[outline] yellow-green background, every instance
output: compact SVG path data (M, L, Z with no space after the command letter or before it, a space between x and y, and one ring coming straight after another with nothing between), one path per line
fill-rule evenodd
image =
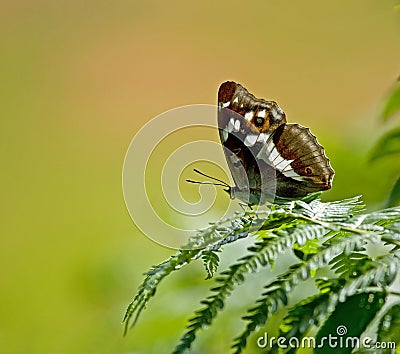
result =
M135 132L155 115L177 106L196 103L214 103L219 83L229 79L239 81L258 96L277 100L291 121L310 126L324 145L336 171L333 190L324 195L327 200L363 194L371 208L380 206L393 182L395 167L383 162L370 167L365 160L367 152L384 128L378 118L379 108L400 72L400 15L394 8L396 1L369 0L235 1L126 1L20 1L2 0L0 4L0 143L1 150L0 221L0 353L100 353L168 353L181 334L187 318L207 292L202 281L204 274L200 267L192 266L163 283L135 330L123 339L121 321L126 306L147 269L173 252L151 242L138 232L126 211L121 188L121 177L124 155ZM237 321L247 304L238 298L232 302L232 316L221 317L209 331L203 334L193 353L223 353L228 351L229 339L243 328ZM250 285L242 293L254 291Z

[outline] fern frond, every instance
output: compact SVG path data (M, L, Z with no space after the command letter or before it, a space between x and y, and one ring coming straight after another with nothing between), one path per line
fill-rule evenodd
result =
M396 276L400 263L399 257L390 254L374 260L368 258L361 258L364 262L355 262L351 264L353 271L352 278L346 279L321 279L316 282L320 291L318 294L301 301L291 308L281 324L279 336L289 338L294 337L301 339L311 326L319 326L326 318L330 314L334 312L338 304L344 302L348 298L357 294L365 292L372 287L377 287L380 289L391 284Z
M296 321L303 325L292 326L298 324L294 321L290 322L286 321L287 326L285 336L292 335L302 338L308 328L312 325L318 326L328 317L328 322L334 316L338 312L342 311L341 306L349 299L353 299L356 295L365 294L368 299L368 294L375 295L374 299L376 310L368 315L373 317L378 309L382 306L383 300L387 295L384 287L391 285L399 269L400 261L398 257L391 254L373 260L369 259L370 265L369 270L361 274L361 269L357 269L358 276L350 279L343 284L344 279L339 279L328 282L329 292L324 291L305 304L301 304L299 309L297 304L291 312L291 317L298 316L302 319ZM307 314L302 316L303 305L308 311L313 305L317 305L312 310L312 317L307 323ZM364 322L364 329L371 318L363 318ZM350 329L352 332L359 324L353 325ZM369 289L377 289L373 292L369 292ZM366 268L362 263L359 268ZM321 337L320 332L317 336Z
M293 338L302 339L311 326L319 326L322 321L323 323L324 316L328 313L330 293L324 292L310 297L298 303L290 309L288 313L281 323L278 337L283 337L287 339ZM276 343L270 348L270 352L277 352L277 343Z
M342 253L333 258L329 263L331 266L331 268L339 277L344 278L356 277L357 273L356 269L359 269L361 264L366 264L370 258L365 254L360 251L365 251L365 247L362 247L359 251L357 249L349 254Z
M398 302L388 309L382 317L382 319L378 327L378 340L381 342L394 342L398 345L400 342L400 305Z
M399 221L400 207L400 206L396 206L398 207L394 207L385 209L370 213L365 215L364 223L374 224L379 223L379 225L383 226L387 226Z
M142 311L145 307L150 299L155 293L157 287L162 280L172 272L179 269L183 266L188 264L192 261L202 257L203 254L207 254L207 252L219 250L223 245L234 242L249 235L249 229L253 221L236 215L230 218L223 219L219 222L212 225L208 228L199 232L198 237L190 239L186 249L182 249L158 265L155 266L145 273L146 277L140 286L138 291L131 303L129 304L124 316L123 321L125 325L124 333L126 333L128 328L136 323ZM227 223L232 223L228 226L223 227L221 226ZM201 248L189 249L196 246Z
M211 324L211 323L218 313L224 307L226 298L231 294L235 287L243 282L246 273L253 272L260 266L266 266L275 260L279 254L291 246L291 241L292 237L288 235L289 240L281 239L274 237L268 237L265 234L265 239L248 248L249 254L241 258L238 263L232 265L215 280L219 285L210 290L214 293L201 302L205 307L195 312L195 316L190 319L186 331L181 338L179 343L173 352L174 354L183 353L190 348L196 337L196 333L201 329Z
M204 251L202 257L204 266L206 270L207 274L206 280L212 278L215 273L217 270L219 263L219 257L215 251Z
M343 201L324 203L314 197L303 200L285 201L278 205L272 205L270 211L250 211L223 219L201 231L183 248L175 254L146 273L146 277L128 308L124 319L127 330L129 323L134 324L163 279L172 272L195 260L202 259L209 278L216 272L219 262L218 252L226 245L251 235L257 238L255 244L247 249L247 254L223 272L215 280L218 285L211 289L211 295L200 303L204 306L195 312L173 353L183 353L191 347L199 330L209 326L224 307L226 300L237 286L243 283L247 274L269 265L273 266L274 261L282 254L291 249L298 255L301 261L295 264L285 273L277 277L266 287L264 292L244 318L247 324L243 333L235 339L232 347L236 353L241 353L249 336L283 305L287 304L289 296L296 286L315 275L318 269L329 265L339 278L327 280L315 279L320 291L317 295L297 304L289 313L283 328L286 332L302 336L310 325L320 325L335 309L337 304L358 293L367 291L369 287L381 288L390 285L399 266L400 248L400 207L393 208L367 214L360 213L364 208L359 197L350 198ZM393 246L389 255L372 259L364 253L367 243L382 241Z
M195 340L197 331L209 325L223 307L226 299L231 293L235 286L241 284L244 280L245 273L254 272L260 267L271 265L279 255L290 249L296 244L303 245L307 239L320 239L329 231L319 225L307 224L299 224L287 229L279 229L276 234L270 233L263 233L264 237L263 240L248 248L249 254L239 260L239 262L233 265L226 271L221 274L216 280L220 285L211 289L215 293L202 302L206 307L196 311L194 317L189 320L188 329L181 338L179 345L175 349L174 354L182 353L191 347L192 342Z
M234 353L239 354L246 345L247 339L257 328L264 324L269 316L277 311L280 303L286 305L285 301L281 299L287 299L289 295L298 284L308 279L313 270L320 268L328 263L331 258L346 249L350 252L363 246L366 242L365 238L360 235L353 235L338 242L334 243L313 256L306 262L296 264L294 268L282 275L273 283L266 287L267 291L262 294L262 297L257 300L257 306L250 309L244 319L248 322L244 331L241 335L236 338L232 347L235 349Z
M289 310L288 314L281 323L279 337L285 337L287 340L294 337L300 340L311 326L318 326L331 314L335 311L341 311L337 306L344 303L346 299L354 297L353 289L357 289L357 294L363 294L369 287L378 285L379 284L388 285L394 280L394 272L397 272L398 265L398 261L396 262L397 266L390 269L389 263L391 263L393 257L390 255L379 261L378 267L365 274L359 276L356 282L351 281L347 283L342 279L325 280L319 287L322 291L318 294L301 301ZM378 290L375 294L383 299L386 295ZM277 349L276 344L272 349ZM356 288L359 284L363 286ZM327 320L329 321L332 316Z
M388 254L370 261L369 269L363 272L357 271L360 275L354 278L350 278L337 294L332 294L332 304L337 297L338 301L342 302L349 296L353 295L359 291L361 292L372 286L384 287L390 285L394 280L398 270L400 262L399 255L397 254ZM365 268L364 263L359 268Z
M314 200L308 204L301 200L295 201L295 206L291 212L295 214L298 213L311 219L329 222L338 222L347 220L355 214L357 214L364 210L365 208L361 201L361 196L354 197L338 201L324 203L319 200Z

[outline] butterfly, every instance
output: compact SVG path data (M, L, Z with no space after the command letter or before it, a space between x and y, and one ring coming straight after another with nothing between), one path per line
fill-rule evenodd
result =
M311 193L331 189L334 174L333 170L323 148L309 129L298 124L290 124L286 122L286 115L276 102L257 98L241 85L232 81L228 81L221 84L218 93L218 124L220 140L224 148L225 155L235 186L231 187L226 185L231 198L237 198L249 205L261 205L271 200L276 196L282 198L294 198L303 197Z

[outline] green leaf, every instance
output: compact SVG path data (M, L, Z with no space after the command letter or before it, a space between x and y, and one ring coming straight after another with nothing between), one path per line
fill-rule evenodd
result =
M370 292L353 295L344 302L337 305L335 310L322 327L316 337L316 343L324 344L320 347L317 347L314 352L316 354L323 354L336 353L340 352L342 354L351 353L356 346L354 345L376 314L382 307L386 299L386 292ZM328 338L332 338L331 342Z
M204 266L206 270L207 274L206 280L212 278L217 270L219 263L220 260L216 252L211 251L207 251L203 253L202 257Z
M240 258L214 279L215 285L211 290L211 294L201 302L202 306L189 321L186 331L175 349L174 353L186 353L192 346L198 332L213 324L215 317L226 308L226 300L239 285L247 281L246 275L268 266L289 250L301 252L302 261L289 267L288 271L272 278L254 307L248 309L245 318L247 325L245 331L235 340L233 348L237 354L242 352L250 335L260 326L265 324L269 316L288 304L292 291L329 264L339 277L334 279L314 278L319 291L315 298L298 303L281 329L284 336L295 335L299 338L305 335L309 326L319 326L342 303L347 303L349 298L371 290L384 288L392 283L400 267L400 206L370 213L361 213L364 207L358 197L323 204L319 199L304 200L296 200L272 206L268 213L249 210L242 214L220 219L188 242L196 249L182 249L163 262L151 268L126 312L125 325L134 324L155 293L160 282L175 271L182 270L184 266L194 261L203 260L209 275L213 275L218 265L218 253L224 246L250 236L254 236L255 243L247 249L247 254ZM366 243L383 241L393 246L391 252L383 256L371 258L365 257L362 252Z
M311 257L307 262L292 265L287 272L278 276L277 279L266 286L266 290L256 302L256 307L250 308L247 316L242 318L247 321L246 329L237 337L236 337L232 346L235 354L241 353L246 343L249 336L259 327L265 324L269 315L277 312L280 303L282 303L280 295L283 289L286 298L300 282L303 282L310 278L312 271L316 268L321 268L327 264L332 257L342 252L347 248L351 251L360 248L360 244L365 243L365 238L361 235L356 234L341 240L342 242L332 244ZM344 293L338 296L335 301L340 297L345 297L353 295L352 291L362 286L367 286L372 282L376 275L371 273L366 275L366 279L360 278L357 282L353 282L351 290L344 287L341 291ZM382 264L383 276L388 264ZM267 310L261 317L260 314L264 308ZM393 271L397 270L397 265L395 262ZM390 260L394 257L390 255Z
M391 207L395 206L400 205L400 177L399 177L394 186L390 194L388 202L388 206Z
M400 128L395 128L383 135L376 144L371 154L370 159L371 162L376 160L389 155L400 154Z
M355 277L360 275L362 271L368 270L368 267L370 258L366 254L356 251L349 254L342 253L332 259L329 263L331 265L331 269L342 278L348 278ZM361 250L365 250L363 247Z
M300 341L311 326L318 326L321 319L323 319L327 312L329 307L329 292L325 292L313 296L301 301L291 308L286 316L281 323L279 328L280 330L278 337L284 337L288 341L295 337L300 343ZM273 344L272 352L276 352L278 347L277 342ZM290 350L286 352L290 352Z
M182 249L177 252L166 260L155 266L145 273L146 277L140 286L135 296L127 308L123 321L125 324L125 335L129 327L134 325L150 299L155 295L156 289L160 282L167 276L174 271L178 270L189 263L202 257L203 254L211 251L218 251L223 245L231 243L248 236L248 230L252 224L251 220L241 216L235 215L229 218L223 218L217 223L212 224L210 227L200 231L198 235L192 239L190 239L186 249ZM216 231L218 231L218 237L214 238ZM223 227L227 223L232 224ZM196 249L189 249L194 246Z
M195 316L190 319L186 331L181 338L179 343L174 349L173 354L180 354L189 350L196 337L198 331L210 325L219 312L223 309L226 299L234 289L238 285L245 281L245 274L256 271L260 267L265 267L294 244L296 239L296 233L287 233L279 237L270 237L263 231L264 236L263 240L256 243L255 245L248 247L248 254L239 259L239 262L232 265L218 277L214 280L220 285L210 290L214 293L201 303L206 306L195 312ZM279 293L279 297L283 304L287 302L286 294ZM310 226L319 227L319 225L305 225Z
M383 316L378 329L378 341L383 342L394 342L398 344L400 343L400 304L396 304L390 308Z
M301 246L297 245L299 244L294 245L293 252L297 258L301 260L306 261L313 255L317 253L321 249L321 245L319 240L308 240L305 245Z
M384 120L386 120L392 116L397 112L400 110L400 85L393 90L393 91L387 100L383 108L382 117L383 115Z

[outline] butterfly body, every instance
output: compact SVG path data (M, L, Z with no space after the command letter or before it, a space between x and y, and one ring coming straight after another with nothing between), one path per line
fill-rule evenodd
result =
M284 113L276 102L257 98L251 94L242 86L229 80L221 85L218 94L218 122L220 138L235 185L230 191L231 197L235 197L251 205L263 204L276 196L286 198L293 198L305 196L310 193L330 189L334 174L324 150L310 130L298 124L288 124Z

